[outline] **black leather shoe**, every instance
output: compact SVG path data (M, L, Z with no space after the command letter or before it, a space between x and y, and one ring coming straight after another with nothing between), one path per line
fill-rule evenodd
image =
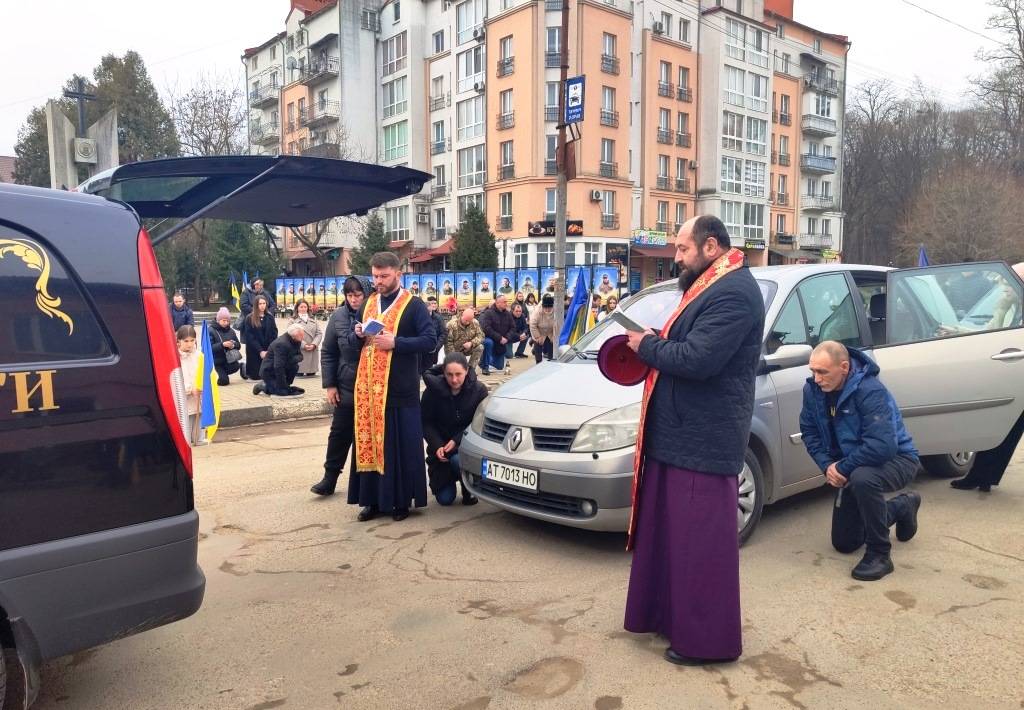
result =
M254 395L258 395L264 392L264 385L261 381L253 385L252 392Z
M895 523L895 534L898 541L905 542L910 540L916 535L918 528L917 514L921 504L921 497L919 493L913 491L903 495L908 499L907 502L909 506L907 514Z
M670 647L665 650L664 659L676 665L687 666L699 666L734 663L738 658L712 659L699 658L686 656L679 654Z
M409 510L405 508L397 508L393 510L392 516L393 520L397 522L404 520L409 517Z
M357 516L357 520L360 522L365 522L374 519L379 513L378 509L374 506L367 506L362 508Z
M478 498L474 495L468 491L464 490L462 493L462 504L465 506L470 506L478 504Z
M969 474L962 478L950 481L950 485L955 489L962 490L972 490L977 489L983 492L990 492L991 488L990 484L981 482Z
M333 474L325 473L321 481L313 485L310 490L315 494L322 496L329 496L334 494L338 478L338 474Z
M851 575L854 579L861 581L876 581L893 572L894 568L891 558L887 555L882 555L867 553L858 565L852 570Z

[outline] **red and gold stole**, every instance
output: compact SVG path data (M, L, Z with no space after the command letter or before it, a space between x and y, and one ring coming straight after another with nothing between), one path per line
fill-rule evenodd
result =
M385 411L393 350L384 351L367 344L361 351L354 389L356 465L357 472L375 472L384 475ZM406 290L402 289L391 306L381 313L379 293L373 292L367 300L363 316L364 322L370 319L380 320L388 333L395 333L404 310L413 298Z
M673 325L689 304L725 275L743 267L744 255L739 249L733 248L717 259L702 273L684 294L678 306L666 322L661 332L661 338L667 338ZM627 551L633 548L639 504L639 492L643 470L643 450L644 428L648 404L659 375L658 370L651 368L645 383L634 460L634 473L632 489L632 507L628 530Z

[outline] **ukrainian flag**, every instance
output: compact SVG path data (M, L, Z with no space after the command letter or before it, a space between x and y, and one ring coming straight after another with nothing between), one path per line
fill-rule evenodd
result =
M240 310L240 296L235 277L232 270L230 273L230 288L232 305L236 310Z
M578 275L573 297L570 303L559 339L559 345L574 345L595 323L594 315L590 307L590 295L586 286L585 275L586 269L580 269Z
M196 378L196 389L201 390L199 422L200 428L205 429L206 441L212 441L219 424L221 406L213 353L208 331L209 322L204 319L201 331L200 342L200 355Z
M250 288L251 285L249 279L248 275L247 270L243 270L242 275L242 284L243 288Z

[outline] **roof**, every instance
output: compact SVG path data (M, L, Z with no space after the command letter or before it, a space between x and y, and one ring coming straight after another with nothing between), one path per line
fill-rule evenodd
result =
M14 171L16 158L13 156L0 156L0 182L14 183Z
M246 58L256 54L272 44L280 41L285 38L286 32L283 31L256 47L245 49L243 53L243 58Z
M412 246L413 242L410 240L397 240L395 241L390 241L388 245L388 250L398 250L406 248Z
M411 258L409 263L424 263L430 261L435 258L447 255L452 252L454 245L454 239L448 239L442 244L435 248L427 250Z
M735 12L724 6L720 5L708 8L702 11L702 15L709 15L720 12L737 17L750 24L758 25L766 29L773 29L773 27L763 22L760 22L744 15Z
M309 22L320 15L329 10L337 5L337 0L331 0L322 7L310 13L300 20L300 24L304 24Z
M852 44L848 36L829 33L819 30L797 21L790 17L765 9L765 16L788 23L808 31L847 45Z
M673 245L667 245L663 246L630 246L631 253L639 256L646 257L663 258L674 259L676 254L676 247Z

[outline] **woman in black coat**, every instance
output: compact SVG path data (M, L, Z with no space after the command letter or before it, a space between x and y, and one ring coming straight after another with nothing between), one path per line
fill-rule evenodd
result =
M277 338L278 334L275 318L269 310L269 302L266 297L260 295L255 298L255 303L252 313L244 319L242 327L242 338L245 344L245 365L247 377L256 381L260 380L260 368L271 343Z
M227 308L221 308L217 313L214 321L210 323L209 334L214 360L214 366L217 373L219 386L226 386L230 383L229 376L239 370L241 353L239 337L231 327L231 318ZM231 362L227 361L231 352L238 354L231 356Z
M359 277L348 277L343 284L344 303L335 309L325 328L321 351L321 363L322 383L328 403L335 407L328 440L323 479L309 489L317 495L332 495L354 440L354 387L361 349L351 346L348 337L357 318L357 314L370 290L369 282Z
M439 503L446 506L455 502L457 480L461 487L463 505L474 505L478 499L467 490L461 480L458 451L464 432L470 425L477 408L488 395L487 387L476 379L476 375L463 354L456 352L446 355L443 364L430 368L423 376L426 387L421 400L421 413L424 437L428 454L426 459L430 488Z

